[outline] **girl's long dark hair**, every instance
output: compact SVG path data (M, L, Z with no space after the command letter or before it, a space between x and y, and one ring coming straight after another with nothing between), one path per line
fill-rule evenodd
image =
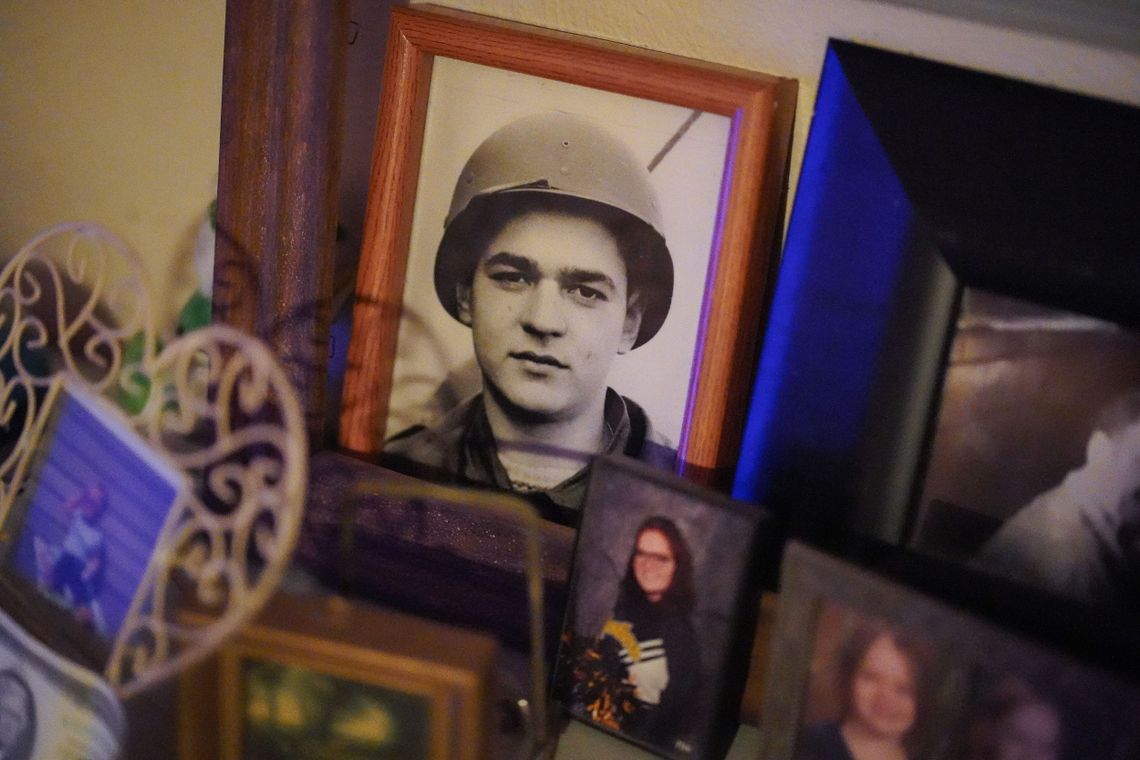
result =
M650 530L657 531L666 538L674 557L675 565L672 582L658 603L686 614L692 613L695 601L692 555L679 529L673 521L663 516L651 516L640 525L635 535L635 539L627 564L625 574L619 586L618 606L623 607L633 604L642 604L647 602L644 592L637 581L633 567L638 541L645 532Z

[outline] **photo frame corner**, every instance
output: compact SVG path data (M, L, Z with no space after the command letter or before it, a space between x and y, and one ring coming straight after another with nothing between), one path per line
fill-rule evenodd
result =
M1140 110L1119 103L834 38L828 44L771 318L780 334L767 334L752 395L768 399L751 410L744 437L750 453L736 474L735 492L769 503L801 536L827 543L850 532L894 543L906 542L916 530L915 499L926 466L956 311L966 288L984 288L1083 313L1099 313L1123 324L1135 323L1135 310L1121 289L1139 274L1128 254L1139 231L1131 211L1140 200L1130 177L1140 162L1135 146L1119 136L1136 131ZM1032 200L1012 190L995 190L983 200L975 191L998 163L1034 188ZM956 122L941 121L938 104L968 96L973 107ZM1088 142L1091 153L1078 161L1066 146ZM799 449L828 451L828 456L796 457ZM970 161L948 159L967 143ZM858 392L838 394L835 377ZM1110 138L1093 140L1091 129L1102 129ZM898 107L897 98L911 92L906 109ZM1111 229L1095 241L1093 230ZM1083 288L1071 287L1079 272ZM830 487L816 487L825 474ZM829 160L842 154L842 166Z

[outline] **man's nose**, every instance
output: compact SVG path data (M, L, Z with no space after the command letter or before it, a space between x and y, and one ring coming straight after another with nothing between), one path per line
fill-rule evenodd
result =
M541 280L531 291L523 315L523 327L529 332L546 336L562 335L566 331L567 323L559 284L552 280Z

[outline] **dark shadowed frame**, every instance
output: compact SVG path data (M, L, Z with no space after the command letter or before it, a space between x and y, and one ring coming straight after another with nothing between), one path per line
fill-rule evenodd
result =
M395 746L416 760L475 759L486 756L490 720L490 679L497 646L491 637L339 597L282 592L271 600L262 614L210 658L182 674L179 681L178 757L184 759L209 757L232 760L250 756L250 680L258 672L277 675L279 686L292 680L316 680L339 696L339 701L325 694L324 701L346 706L357 695L367 695L382 713L356 725L374 745L367 756L395 756ZM324 736L304 737L318 743L326 739L325 751L336 751L331 726L321 724ZM414 735L416 740L397 744L402 734ZM315 711L330 705L311 704Z
M1140 109L843 41L829 45L737 471L733 495L763 503L788 520L790 533L840 550L856 535L900 544L910 540L962 290L974 288L1135 328L1140 322L1136 293L1140 286L1140 183Z
M768 513L759 506L736 501L684 479L622 456L598 457L592 472L575 554L570 598L554 679L554 696L577 720L667 757L719 757L732 740L747 669L748 647L753 642L756 577L758 572L775 565L776 552ZM593 676L582 677L582 665L592 662L592 652L605 645L596 638L610 617L641 526L650 517L664 517L675 525L691 557L693 601L690 619L696 634L697 652L665 653L671 681L683 681L675 668L693 655L700 672L700 688L685 701L687 713L694 717L690 754L592 716L588 705L579 704L583 692L594 697ZM604 689L620 710L621 687L612 682Z
M433 60L442 57L730 117L731 129L713 246L680 444L681 469L693 478L724 480L737 459L742 406L751 378L739 368L752 366L768 293L773 247L777 239L796 87L794 81L445 9L418 6L393 9L365 226L341 408L339 442L346 451L373 455L392 431L385 431L420 160ZM438 178L446 186L455 179Z
M965 722L980 685L1001 675L1052 686L1066 698L1067 742L1073 757L1105 755L1117 748L1134 747L1138 738L1133 711L1140 705L1140 688L1135 681L1073 653L1030 638L917 589L794 540L785 549L780 576L780 595L770 650L761 732L763 758L793 758L800 729L813 718L809 706L814 673L812 668L818 637L836 633L822 628L837 619L837 613L884 626L890 630L923 640L932 647L937 664L928 669L928 687L920 703L931 756L957 756L955 742L965 739Z

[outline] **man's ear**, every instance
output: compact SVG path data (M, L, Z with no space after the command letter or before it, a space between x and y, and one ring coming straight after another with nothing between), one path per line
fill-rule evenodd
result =
M640 297L640 293L635 291L631 293L627 300L625 317L623 325L622 338L618 353L623 354L631 350L639 334L643 312L643 308Z
M471 305L470 301L471 293L471 289L470 285L460 284L456 284L457 319L462 323L470 327L472 323L471 314Z

